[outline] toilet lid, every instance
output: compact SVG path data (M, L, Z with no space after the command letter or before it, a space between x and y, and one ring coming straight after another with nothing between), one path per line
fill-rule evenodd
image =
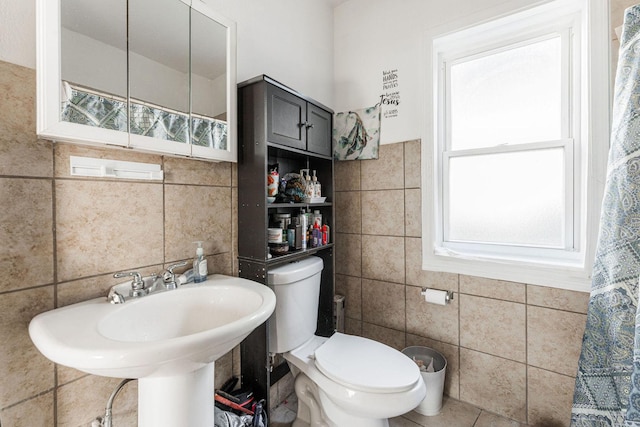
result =
M315 351L315 362L318 369L326 376L336 382L353 389L364 391L384 393L399 392L411 389L420 378L420 373L416 364L409 358L397 350L378 342L361 337L336 333Z

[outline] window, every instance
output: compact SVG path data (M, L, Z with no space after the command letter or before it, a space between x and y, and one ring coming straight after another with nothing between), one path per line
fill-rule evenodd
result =
M580 290L588 290L595 243L608 141L608 55L607 44L608 12L598 0L558 0L536 7L432 38L433 119L434 150L422 160L433 165L433 176L424 176L424 195L423 268Z

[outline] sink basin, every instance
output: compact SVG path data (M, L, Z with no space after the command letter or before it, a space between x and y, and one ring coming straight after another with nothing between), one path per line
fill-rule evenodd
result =
M214 361L235 347L252 331L269 318L275 307L275 296L269 287L249 280L221 275L211 275L206 282L184 285L177 289L128 300L122 304L110 304L102 297L39 314L30 322L29 331L32 341L45 356L54 362L92 374L111 377L139 379L139 426L212 425L213 409L213 379ZM202 414L207 420L201 420L195 413L204 411L202 404L211 414ZM157 405L158 399L162 399L164 405ZM165 415L159 407L167 409ZM183 393L184 399L178 398Z

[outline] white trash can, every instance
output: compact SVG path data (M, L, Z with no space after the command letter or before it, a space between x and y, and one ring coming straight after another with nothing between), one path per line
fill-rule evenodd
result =
M426 386L426 396L420 404L414 410L423 415L430 416L437 415L440 411L442 407L442 403L446 369L447 363L446 358L440 353L430 348L421 346L410 346L401 351L419 365L425 366L421 370L421 374Z

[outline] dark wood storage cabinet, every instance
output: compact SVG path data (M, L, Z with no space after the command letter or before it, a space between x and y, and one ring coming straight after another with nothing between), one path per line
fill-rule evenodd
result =
M313 255L322 258L324 263L321 284L317 335L331 336L335 330L333 314L334 278L334 169L332 143L332 110L302 95L266 76L260 76L238 85L238 132L239 136L238 171L238 258L240 276L268 285L268 272L275 267ZM323 222L330 227L329 245L290 252L286 254L269 258L267 230L270 216L277 213L290 213L293 218L300 213L301 209L319 210L323 217ZM273 358L269 350L268 322L258 328L244 340L241 346L241 361L242 383L252 387L258 398L266 398L269 407L269 388L289 371L280 357ZM322 196L327 199L322 203L267 203L267 181L268 165L278 163L280 175L305 169L315 170L322 187Z
M326 109L306 100L291 92L275 85L268 85L267 90L267 140L272 143L295 148L326 156L332 156L331 138L332 126L332 113Z

